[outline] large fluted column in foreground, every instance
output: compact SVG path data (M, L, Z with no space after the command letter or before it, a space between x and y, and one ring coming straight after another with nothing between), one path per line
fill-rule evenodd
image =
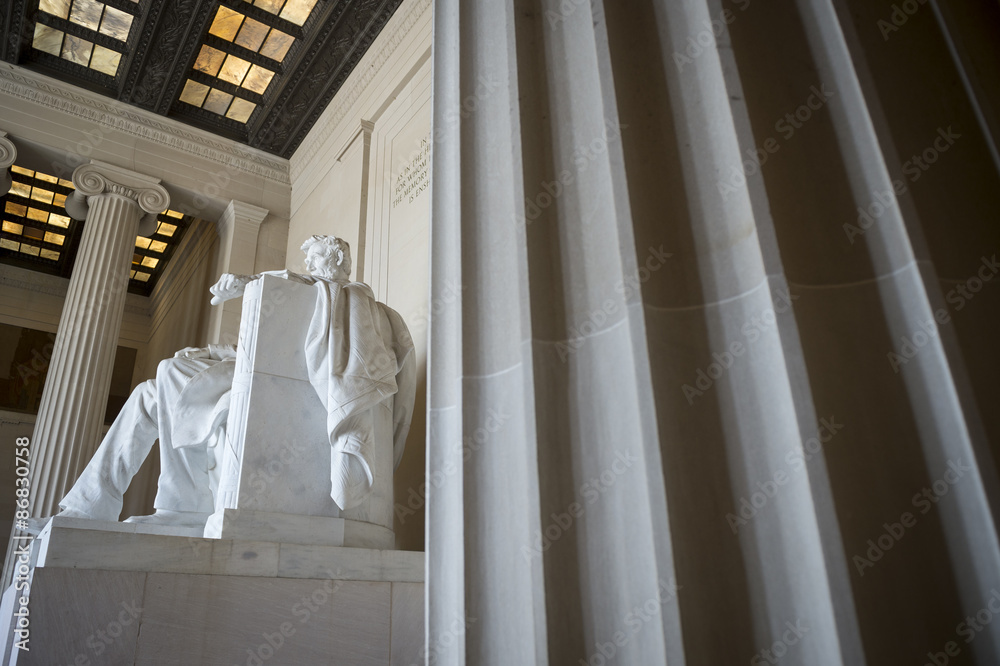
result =
M147 214L156 215L167 208L170 196L157 179L96 161L76 168L73 177L78 206L84 196L88 205L82 237L64 305L32 440L31 481L31 515L41 517L56 513L58 502L76 479L96 450L110 386L112 368L125 304L131 262L140 219ZM69 211L75 216L83 212L78 209Z
M968 123L962 98L941 105L928 136L918 134L922 113L902 109L891 129L931 161L962 154L971 161L952 178L946 166L896 184L922 158L896 155L878 114L878 99L937 102L914 82L928 73L942 90L959 88L937 69L923 73L910 52L881 52L885 39L866 37L883 88L872 91L830 0L765 3L710 0L436 0L435 13L431 298L442 306L430 323L428 465L428 649L438 664L845 664L918 663L940 653L996 664L1000 622L982 623L1000 583L1000 562L995 513L997 476L975 403L990 397L965 379L982 380L965 350L993 358L970 323L997 319L970 309L988 306L997 235L972 213L947 221L947 207L995 209L997 183L974 138L951 148ZM935 272L961 260L979 272L952 314L935 292ZM930 10L906 25L943 63ZM963 617L982 624L967 649ZM503 83L485 99L475 88L483 79ZM848 19L870 1L842 0ZM858 29L878 31L877 11L875 15ZM917 203L896 204L910 187ZM969 236L943 233L961 222ZM953 318L958 341L942 326ZM458 282L459 299L442 296Z

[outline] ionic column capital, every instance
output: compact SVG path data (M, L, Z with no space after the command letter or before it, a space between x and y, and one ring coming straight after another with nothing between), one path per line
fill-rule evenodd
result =
M6 132L0 131L0 169L6 169L13 165L16 159L17 153L16 147L12 141L7 136Z
M72 180L75 190L71 203L67 200L67 210L74 218L83 219L86 215L87 205L92 197L107 195L123 197L133 202L148 216L155 216L168 208L170 200L169 194L158 179L95 160L90 163L79 166L73 172Z
M16 148L5 132L0 131L0 196L4 196L9 192L12 182L7 170L15 162L17 154Z

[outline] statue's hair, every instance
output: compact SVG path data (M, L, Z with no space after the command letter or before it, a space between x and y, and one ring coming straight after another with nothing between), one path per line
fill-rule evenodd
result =
M346 241L337 237L326 235L313 235L302 244L301 249L306 254L313 245L320 245L325 256L331 257L335 260L335 264L349 277L352 269L352 261L350 247Z

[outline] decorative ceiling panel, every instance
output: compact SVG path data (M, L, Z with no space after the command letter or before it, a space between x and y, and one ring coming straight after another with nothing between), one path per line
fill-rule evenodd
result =
M103 0L8 0L0 56L3 60L249 145L284 158L290 158L402 0Z

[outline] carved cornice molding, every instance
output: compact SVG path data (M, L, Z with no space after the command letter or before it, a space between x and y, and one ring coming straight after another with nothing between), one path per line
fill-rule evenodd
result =
M68 287L68 279L62 278L53 278L65 281L61 284L56 284L33 280L19 278L0 271L0 285L12 289L17 289L59 297L65 298Z
M223 167L262 177L280 184L290 184L288 161L236 142L218 138L207 132L200 131L127 105L9 65L0 66L0 93L21 99L118 131L212 161Z
M341 89L334 98L332 107L326 109L307 135L308 141L300 144L300 149L295 152L290 171L292 180L297 179L336 130L347 114L376 77L381 74L383 67L399 46L406 38L414 26L432 6L432 0L416 0L408 9L406 15L394 17L399 19L391 35L384 32L379 36L385 38L377 53L367 52L364 57L371 57L365 64L364 72L354 80L349 89Z
M11 426L34 425L36 422L36 415L32 414L14 412L3 409L0 413L0 426Z

